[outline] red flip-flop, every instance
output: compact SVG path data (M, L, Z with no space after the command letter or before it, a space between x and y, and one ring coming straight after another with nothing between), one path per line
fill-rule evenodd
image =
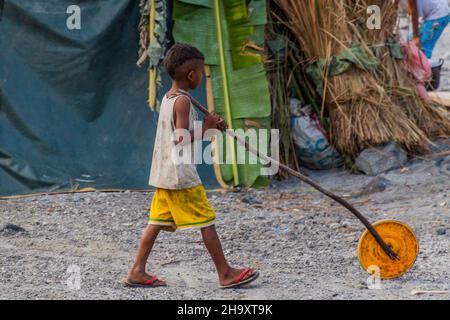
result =
M251 270L251 268L245 268L241 273L231 284L222 286L219 286L220 289L225 289L238 287L242 285L247 284L255 280L259 276L259 272L257 271L254 272L251 276L246 279L244 279Z
M167 285L165 284L156 284L154 283L160 280L155 276L154 276L142 283L132 283L126 280L127 281L124 281L125 286L136 288L147 288L162 287Z

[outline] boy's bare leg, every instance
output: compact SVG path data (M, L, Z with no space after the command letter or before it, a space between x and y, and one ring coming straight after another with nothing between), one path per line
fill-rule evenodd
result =
M214 225L201 229L201 231L204 243L212 258L216 267L219 277L219 281L221 285L229 285L241 274L244 269L238 269L230 267L224 255L220 240L218 236ZM253 269L243 278L246 279L252 276L256 272Z
M128 275L127 280L132 283L142 283L151 278L151 276L146 273L146 264L150 253L157 237L162 228L162 227L154 225L149 224L145 230L141 238L139 245L134 263ZM157 281L154 285L160 285L164 284L164 281Z

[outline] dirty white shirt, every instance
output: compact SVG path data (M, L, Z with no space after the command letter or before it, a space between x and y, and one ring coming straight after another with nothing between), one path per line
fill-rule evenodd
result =
M447 16L450 14L450 10L448 0L417 0L418 15L425 20L433 20L442 18Z
M175 125L173 117L173 111L176 100L182 95L174 96L169 98L165 95L162 101L160 110L157 130L156 134L150 174L149 181L149 185L159 188L175 190L191 188L200 185L201 181L198 174L194 160L194 143L187 144L181 147L175 145ZM183 148L183 152L189 153L191 161L180 163L174 160L172 152L176 148ZM198 118L198 115L191 103L189 121L189 130L194 130L195 126L195 122Z

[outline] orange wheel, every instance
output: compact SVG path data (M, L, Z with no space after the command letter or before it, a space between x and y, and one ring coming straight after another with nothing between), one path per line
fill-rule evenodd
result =
M358 246L358 258L364 270L371 274L379 270L381 279L390 279L402 276L414 265L417 257L419 248L417 239L414 233L410 227L398 221L390 220L384 220L376 222L373 226L380 235L382 239L387 243L400 258L400 260L392 260L383 250L367 229L361 236Z

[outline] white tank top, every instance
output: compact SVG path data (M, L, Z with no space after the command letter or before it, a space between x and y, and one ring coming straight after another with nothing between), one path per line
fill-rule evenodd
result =
M175 125L173 117L173 111L174 105L179 95L168 98L164 94L159 114L158 125L155 140L149 181L149 185L159 188L176 190L189 188L197 186L201 184L194 161L188 164L184 163L178 164L172 160L172 153L175 146ZM189 119L189 130L194 130L196 121L198 117L193 105L191 103ZM194 151L194 144L192 143L183 147L184 148L190 147L191 151L191 159L193 159Z

